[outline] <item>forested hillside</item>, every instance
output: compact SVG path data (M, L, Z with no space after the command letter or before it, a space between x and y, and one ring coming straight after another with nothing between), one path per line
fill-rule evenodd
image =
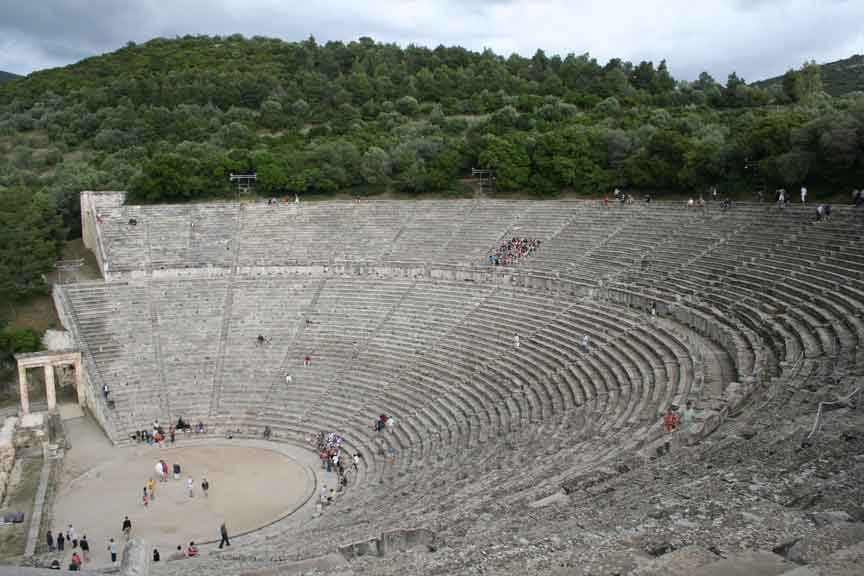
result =
M18 75L4 71L0 71L0 84L13 80L20 77Z
M824 91L833 96L842 96L856 91L864 93L864 55L855 55L848 58L819 65ZM767 79L754 83L755 86L763 88L782 88L784 80L788 83L789 72L785 75Z
M758 184L793 187L807 182L814 194L846 191L864 184L864 97L833 98L823 93L818 67L805 66L773 90L753 87L733 73L722 84L704 73L694 82L676 82L663 63L599 62L587 55L550 56L538 50L532 58L473 52L458 47L402 48L365 38L349 43L285 42L273 39L235 36L157 39L0 86L0 190L8 221L22 224L0 231L6 256L22 248L7 241L26 222L39 222L36 255L78 229L78 192L83 189L128 189L134 202L174 201L231 196L228 173L256 171L259 191L263 195L398 192L404 194L433 191L464 193L458 182L473 166L495 169L499 191L541 196L562 192L603 193L614 187L696 194L715 184L724 192L750 191ZM0 255L0 293L26 295L39 286L23 262ZM49 251L40 260L43 272L53 256Z

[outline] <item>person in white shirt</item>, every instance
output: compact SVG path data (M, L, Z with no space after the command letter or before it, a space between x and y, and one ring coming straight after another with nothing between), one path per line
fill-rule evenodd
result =
M808 191L806 187L802 186L800 191L801 203L805 205L806 201Z

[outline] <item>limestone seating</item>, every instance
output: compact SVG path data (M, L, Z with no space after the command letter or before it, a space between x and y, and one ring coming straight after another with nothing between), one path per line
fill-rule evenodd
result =
M387 203L339 207L278 207L243 208L238 233L241 265L338 260L479 263L494 239L518 235L547 238L538 254L514 268L522 274L535 269L549 273L551 291L428 279L372 279L370 271L348 278L226 277L208 290L206 280L175 301L160 294L160 282L150 280L147 288L113 286L90 300L83 289L75 302L76 320L91 339L91 354L101 369L158 372L159 356L168 368L183 353L200 355L176 375L204 370L214 347L224 358L210 388L189 381L183 395L206 402L217 387L219 425L241 424L250 430L270 424L276 433L296 440L319 428L344 431L352 447L372 455L368 479L386 481L388 490L401 495L398 510L381 503L373 484L348 496L350 502L370 504L366 511L383 519L429 508L429 502L479 494L513 504L546 491L568 473L616 458L657 432L657 415L671 400L700 399L695 375L710 360L696 359L682 332L644 314L653 299L661 315L720 344L733 359L740 379L760 374L773 356L777 366L806 351L802 370L820 371L819 357L854 351L862 339L863 264L856 248L860 236L843 210L831 223L811 224L809 212L745 206L728 211L692 211L660 205L599 208L582 203L457 202L450 206L434 203L403 211ZM396 414L400 422L395 435L381 434L380 439L400 450L395 467L378 462L371 420L379 412ZM167 394L154 377L148 401L153 410L177 410L184 400ZM468 480L455 486L436 484L436 472L463 467ZM118 325L93 320L113 311L123 323L128 315L143 328L130 336ZM219 322L199 324L190 305L198 298L207 314L223 315ZM317 524L334 529L341 521L362 532L353 511ZM577 346L582 334L589 334L591 353L584 356ZM598 275L627 273L598 289ZM301 364L307 349L313 351L313 366L306 371ZM258 348L254 338L263 331L273 342ZM118 410L131 412L133 407L119 394ZM650 262L646 270L635 270L646 251ZM129 336L136 353L116 344ZM273 252L271 239L284 240L287 246ZM148 299L157 312L155 321L146 314ZM520 349L513 346L513 333L520 333ZM292 385L284 383L285 372L295 376ZM575 294L588 287L585 301Z

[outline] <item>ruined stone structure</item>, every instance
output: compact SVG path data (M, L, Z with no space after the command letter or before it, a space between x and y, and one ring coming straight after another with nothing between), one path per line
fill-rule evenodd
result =
M18 370L19 384L20 412L25 415L30 412L30 401L27 383L27 369L43 369L48 412L53 414L56 410L56 394L55 367L72 366L75 374L75 386L79 404L84 406L86 393L83 383L81 356L80 352L76 350L62 350L19 354L15 355Z

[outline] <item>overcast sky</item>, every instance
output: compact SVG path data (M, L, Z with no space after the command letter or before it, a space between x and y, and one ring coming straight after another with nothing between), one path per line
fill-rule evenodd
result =
M341 0L0 0L0 69L25 75L34 70L68 64L92 55L115 50L130 41L143 42L156 36L171 37L188 34L233 34L272 36L295 42L313 34L318 41L351 40L367 35L379 41L431 46L460 45L477 50L487 47L504 56L514 52L529 56L539 47L549 55L588 52L602 63L613 57L634 61L666 59L672 73L678 79L693 79L704 69L723 82L731 70L750 81L777 75L808 60L825 62L864 52L864 0Z

